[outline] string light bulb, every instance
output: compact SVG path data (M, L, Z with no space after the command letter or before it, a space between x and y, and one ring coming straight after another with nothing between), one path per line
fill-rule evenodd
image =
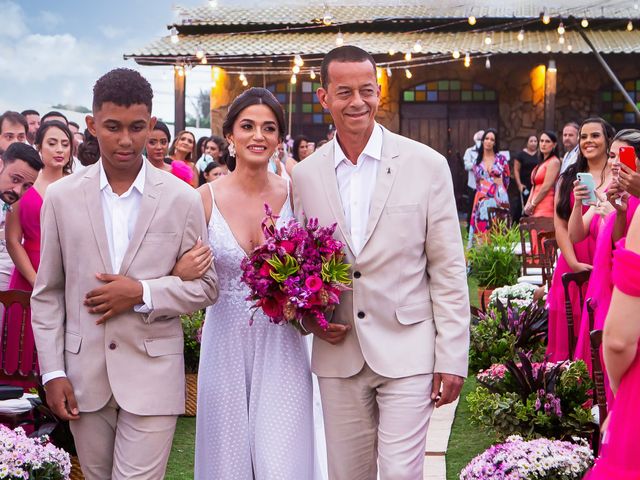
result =
M246 81L246 77L244 73L240 73L239 78L239 79L241 82L245 82Z
M245 79L242 81L242 85L245 87L249 86L248 85L248 83L247 79Z
M491 63L489 57L487 57L485 63L485 67L486 69L490 69L491 67Z
M633 24L632 20L629 20L629 21L626 27L626 30L630 32L631 31L632 31L634 27Z
M452 55L454 59L456 59L460 58L460 52L457 48L453 50Z
M583 18L581 22L581 26L584 28L587 28L589 26L589 22L586 17L584 18Z
M312 80L316 79L316 74L314 70L315 69L311 69L310 73L310 77Z
M297 82L297 78L295 74L292 74L290 79L290 83L295 85Z
M565 27L564 26L563 22L560 22L559 27L558 25L557 31L559 35L564 35L566 31Z
M392 71L390 67L388 66L387 65L386 72L388 77L392 77Z
M411 61L412 59L412 55L410 51L409 51L407 52L406 52L404 57L405 59L405 61Z
M559 44L563 45L565 43L565 39L564 35L560 35L558 40Z
M292 69L292 71L295 75L296 74L300 73L300 67L298 65L294 65Z
M326 12L323 17L322 19L322 23L326 26L330 26L332 24L333 20L333 19L332 15L328 12Z
M301 67L302 66L304 65L304 62L302 58L298 53L294 58L294 64Z
M552 48L550 44L548 43L547 42L546 48L547 52L551 52Z
M170 33L171 41L173 44L177 44L179 41L178 31L176 27L174 26L170 29Z
M412 73L409 68L405 68L405 72L406 78L411 79L413 75L412 74Z
M543 24L547 25L551 22L551 18L550 17L546 11L543 12L542 20Z
M475 16L471 15L468 17L468 21L469 25L474 26L476 24L477 20Z
M206 65L208 62L207 58L205 57L207 56L203 56L203 58L202 58L200 63L203 65Z
M389 55L391 56L395 55L396 52L394 48L390 48L388 52Z
M201 60L204 56L205 54L202 48L202 47L199 46L196 51L195 55L197 59Z
M470 68L471 61L470 54L468 53L465 54L464 62L464 66L468 68L469 66Z
M485 36L484 41L484 43L487 45L491 45L492 41L491 34L489 33Z
M567 49L570 53L571 52L573 48L571 44L570 44L568 46L567 44Z
M420 53L422 50L422 44L420 40L417 40L414 45L413 48L413 49L416 53Z
M525 34L524 29L521 29L518 34L517 37L518 41L521 42L525 39L524 38Z
M344 39L343 34L339 31L336 38L335 43L338 46L342 46L344 43Z

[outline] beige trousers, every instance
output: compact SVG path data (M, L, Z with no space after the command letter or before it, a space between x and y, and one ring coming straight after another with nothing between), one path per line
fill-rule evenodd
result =
M121 409L112 397L108 404L97 412L81 412L79 420L70 422L70 426L74 437L77 452L84 476L88 480L130 479L149 480L163 480L177 421L177 416L141 416L132 414Z
M425 451L425 439L433 404L430 398L434 375L419 375L396 379L386 378L375 373L366 364L358 374L348 378L319 378L328 453L329 480L376 480L379 466L380 480L422 480Z

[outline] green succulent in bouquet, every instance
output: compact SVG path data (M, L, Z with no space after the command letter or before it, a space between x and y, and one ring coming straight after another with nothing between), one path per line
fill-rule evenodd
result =
M184 347L185 373L197 373L198 369L200 353L202 329L204 321L204 310L200 310L190 314L185 314L181 316L181 321L183 329L184 339Z
M496 222L492 228L483 235L478 235L478 242L467 253L471 275L476 279L480 287L491 288L501 287L505 285L512 285L516 283L519 275L520 267L520 260L515 253L515 248L519 241L519 232L517 226L509 228L502 222Z

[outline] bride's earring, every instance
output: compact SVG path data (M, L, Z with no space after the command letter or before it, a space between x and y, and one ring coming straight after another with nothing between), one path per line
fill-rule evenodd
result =
M230 142L228 146L228 152L231 157L235 157L236 155L236 151L235 146L234 144Z

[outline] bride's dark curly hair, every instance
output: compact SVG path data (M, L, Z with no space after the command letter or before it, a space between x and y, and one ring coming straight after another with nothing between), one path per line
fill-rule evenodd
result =
M556 212L559 218L568 221L571 214L571 193L573 189L573 184L577 177L578 172L588 172L588 162L579 148L577 161L568 167L561 175L559 180L558 197ZM588 124L597 123L601 125L605 140L605 147L607 155L613 138L616 132L614 128L605 120L599 117L590 117L583 121L580 127L578 135L578 142L580 139L583 127ZM601 176L600 183L604 182L604 168Z
M232 133L234 124L241 112L245 109L253 105L263 104L270 108L274 114L278 125L279 141L283 141L286 135L285 120L283 108L276 98L269 90L259 87L253 87L246 90L237 97L234 100L229 107L227 115L222 126L223 134L225 138ZM227 166L231 172L235 169L236 161L235 157L228 156Z

